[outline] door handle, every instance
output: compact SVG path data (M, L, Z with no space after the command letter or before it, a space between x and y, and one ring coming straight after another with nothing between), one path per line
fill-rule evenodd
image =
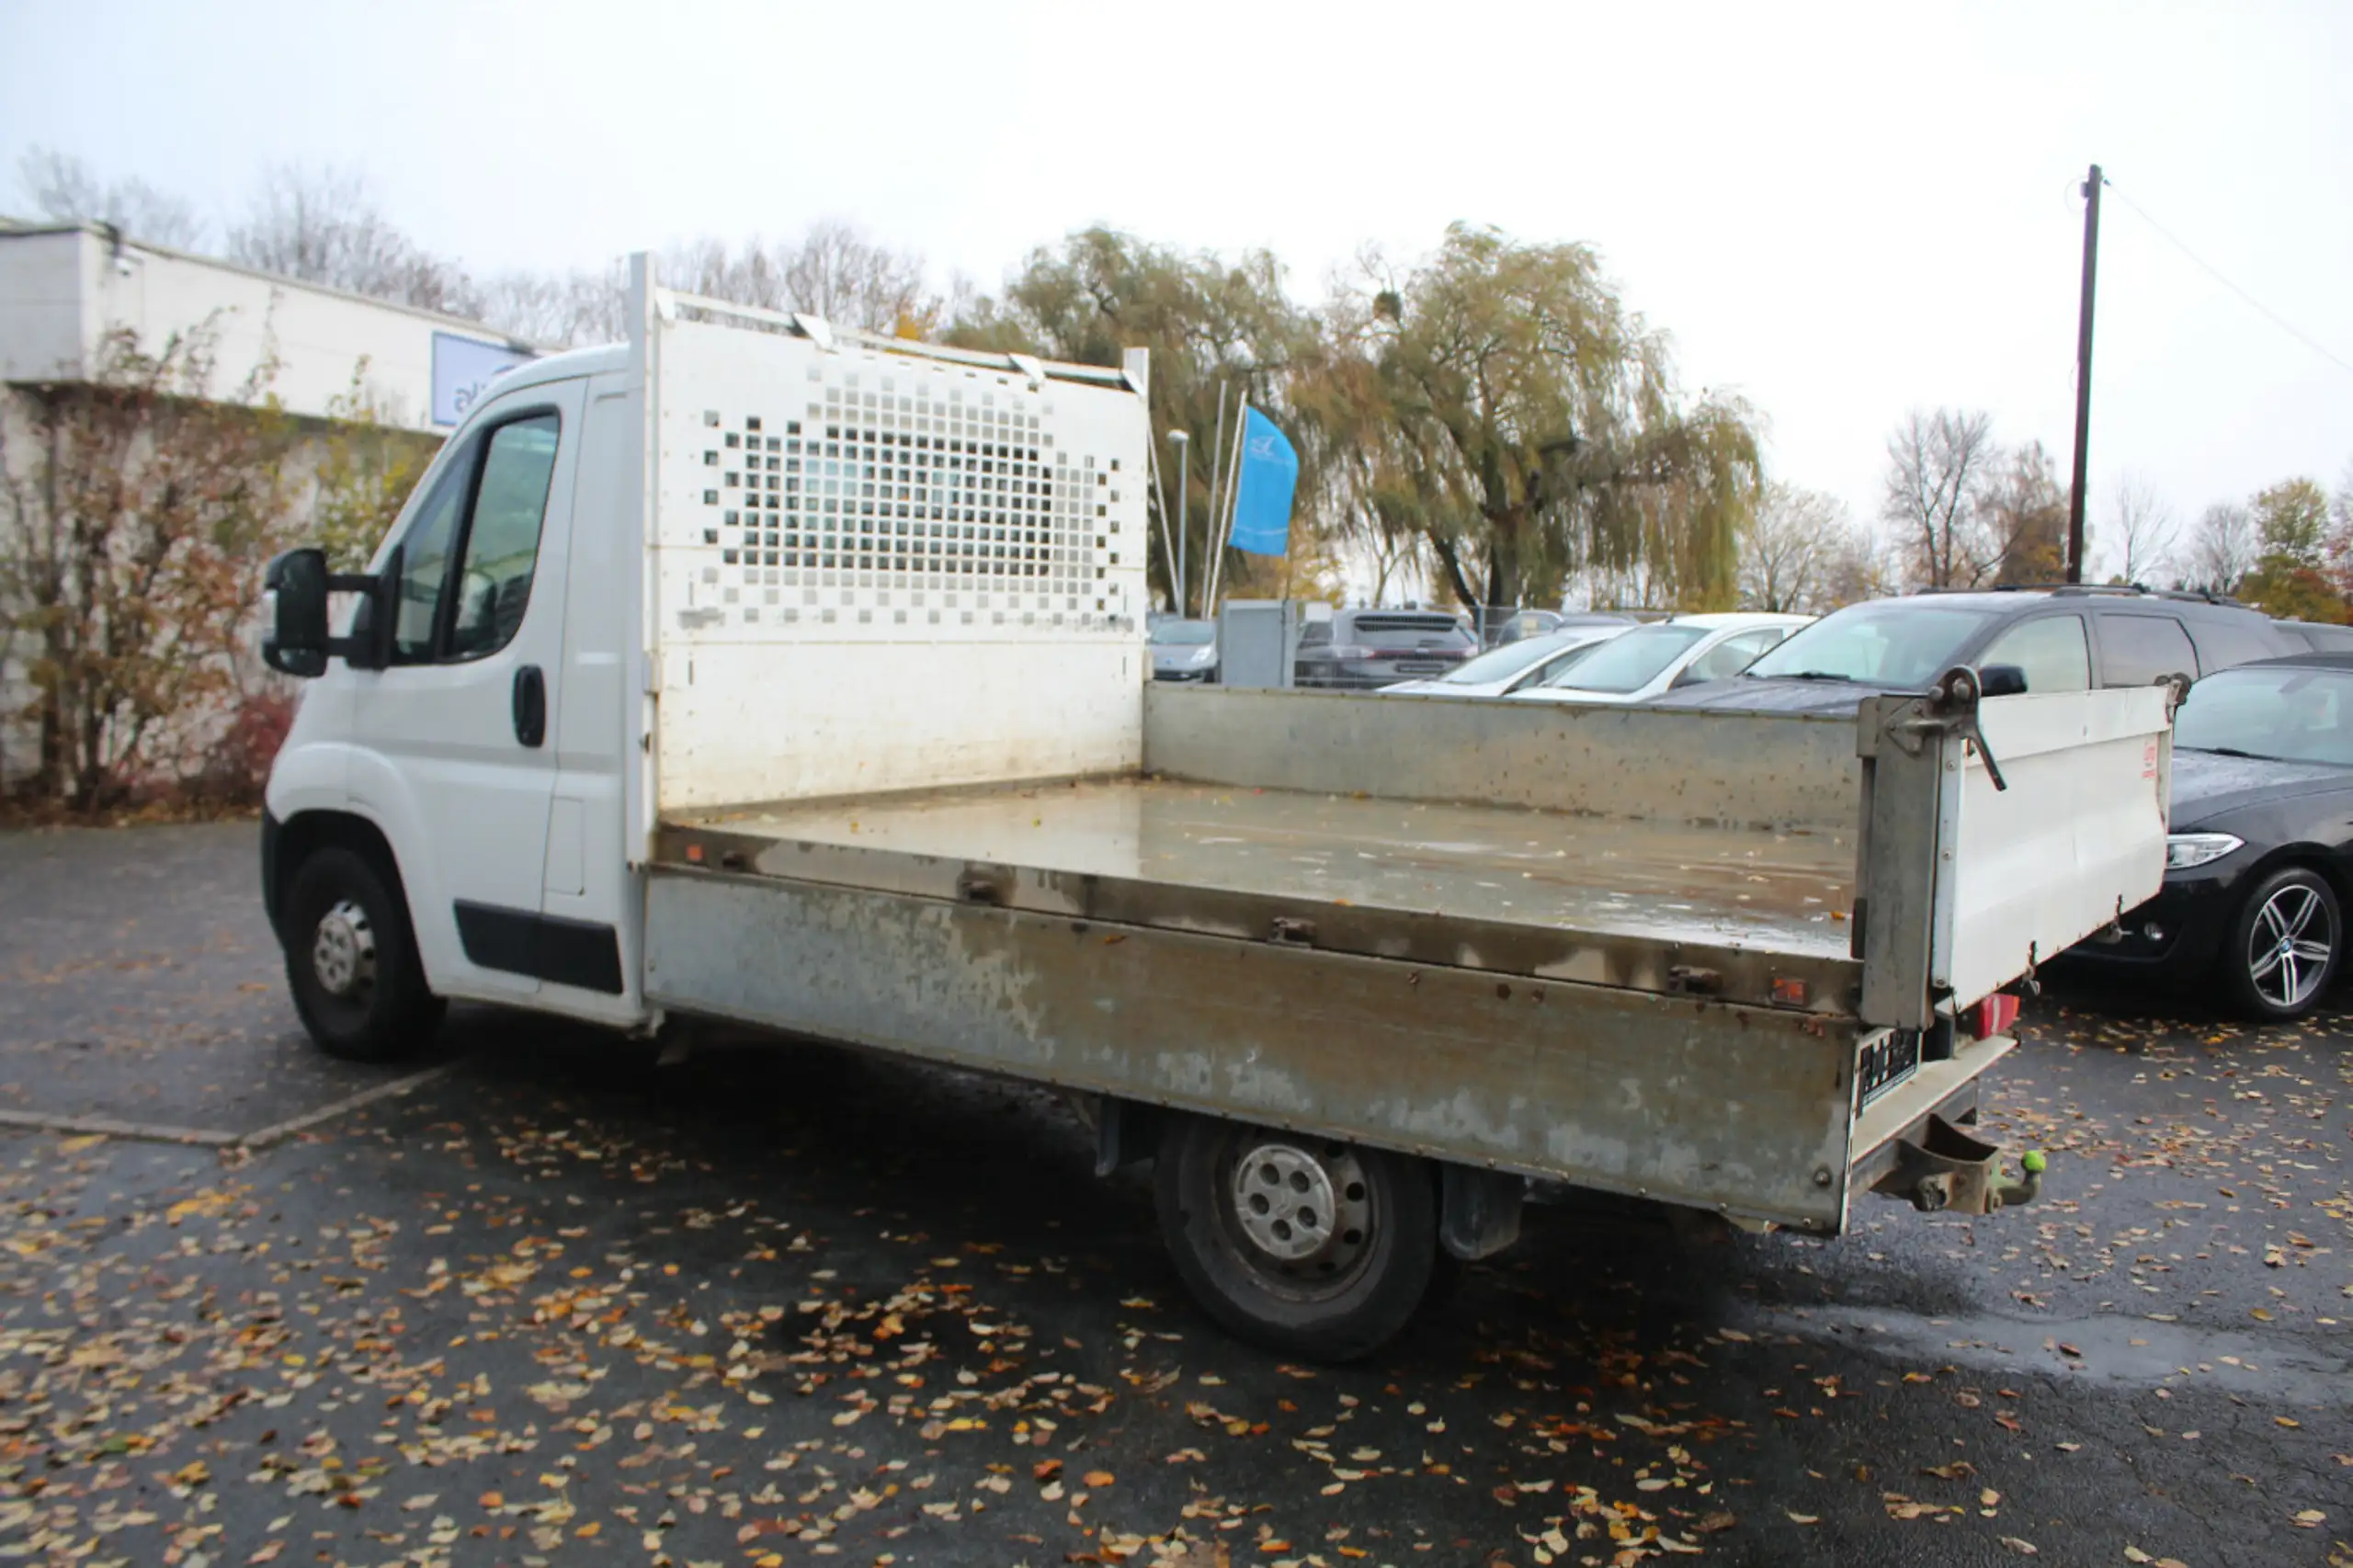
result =
M545 737L547 711L545 681L542 670L535 665L523 665L517 669L512 690L512 720L517 739L524 747L536 749L542 744Z

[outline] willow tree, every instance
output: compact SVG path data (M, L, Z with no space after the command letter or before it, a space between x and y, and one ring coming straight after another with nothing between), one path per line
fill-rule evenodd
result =
M1313 497L1321 493L1318 450L1301 438L1288 397L1297 361L1312 348L1313 322L1284 293L1280 264L1267 251L1249 252L1233 260L1156 245L1100 227L1070 234L1059 248L1036 249L1008 280L1001 295L966 301L946 335L960 346L1030 352L1074 362L1116 366L1127 347L1152 350L1151 411L1173 528L1178 502L1167 432L1183 428L1190 437L1187 464L1189 580L1197 588L1208 580L1213 459L1222 389L1225 394L1229 437L1245 398L1293 434L1302 460L1297 538L1315 532ZM1154 551L1154 581L1168 588L1167 562ZM1229 581L1248 558L1235 558L1227 563Z
M1364 286L1342 292L1327 312L1328 357L1299 396L1332 434L1366 444L1361 501L1386 531L1419 534L1455 595L1468 606L1500 607L1554 597L1570 576L1585 575L1605 597L1686 608L1729 607L1737 590L1737 538L1759 491L1757 445L1750 412L1733 398L1684 399L1674 380L1665 338L1625 308L1588 246L1521 244L1491 229L1455 224L1436 255L1400 279L1370 258Z

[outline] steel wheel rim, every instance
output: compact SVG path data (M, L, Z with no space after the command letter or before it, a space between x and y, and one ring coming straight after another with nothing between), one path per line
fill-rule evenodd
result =
M1305 1299L1324 1299L1351 1288L1372 1252L1376 1221L1370 1184L1356 1153L1346 1148L1267 1139L1244 1144L1222 1174L1222 1207L1235 1254L1253 1273L1287 1294Z
M2320 985L2334 952L2335 926L2319 890L2307 884L2296 883L2277 890L2259 905L2251 925L2246 958L2251 983L2263 1001L2280 1010L2293 1009L2310 1000Z
M311 957L314 977L324 994L340 1001L364 1003L375 982L377 968L374 935L365 909L354 900L345 899L337 903L322 915L315 930Z

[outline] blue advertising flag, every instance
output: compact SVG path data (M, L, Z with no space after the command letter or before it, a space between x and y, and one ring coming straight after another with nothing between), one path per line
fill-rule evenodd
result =
M1248 409L1242 439L1244 443L1230 542L1233 548L1256 554L1281 555L1287 551L1288 529L1300 464L1292 446L1274 424L1256 409Z

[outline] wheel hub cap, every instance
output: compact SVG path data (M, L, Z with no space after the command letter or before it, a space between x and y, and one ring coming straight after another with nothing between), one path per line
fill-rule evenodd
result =
M351 998L364 992L375 978L376 952L372 930L364 910L356 902L346 900L335 905L321 918L315 934L312 956L315 977L327 994L341 998Z
M1282 1262L1299 1262L1332 1245L1340 1207L1331 1173L1312 1154L1291 1144L1266 1143L1247 1152L1236 1164L1233 1182L1236 1215L1244 1235L1262 1252Z
M2269 1003L2283 1009L2295 1007L2308 1000L2325 974L2334 949L2334 926L2318 892L2306 886L2288 886L2272 894L2258 910L2249 941L2249 971L2255 988Z

